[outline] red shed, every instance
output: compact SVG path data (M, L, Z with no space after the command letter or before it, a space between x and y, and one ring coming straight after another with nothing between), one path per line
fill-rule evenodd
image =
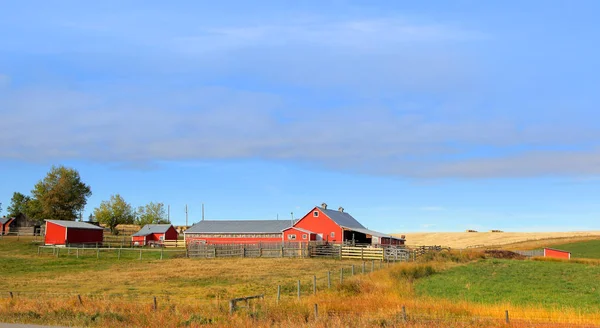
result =
M132 242L136 245L147 245L151 243L161 243L166 240L172 240L176 241L178 238L178 234L175 228L170 224L148 224L143 227L139 231L132 235Z
M48 245L86 244L101 243L103 242L103 228L92 224L82 222L55 220L46 220L46 227L45 244Z
M544 248L544 257L558 258L563 259L570 259L571 255L571 253L567 251L554 249L550 248Z
M11 224L14 220L14 218L13 218L4 217L0 218L0 235L5 235L9 233L10 231L10 226Z
M293 229L288 229L284 230L284 241L290 241L294 240L303 241L295 237L298 229L314 234L317 241L326 241L334 243L351 242L362 244L402 245L404 245L404 239L395 237L368 229L361 224L341 207L337 210L327 209L327 204L323 203L321 207L316 207L294 224Z

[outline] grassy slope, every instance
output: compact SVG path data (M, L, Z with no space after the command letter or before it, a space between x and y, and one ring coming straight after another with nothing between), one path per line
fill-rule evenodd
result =
M464 266L456 267L421 281L415 285L417 294L472 302L491 303L508 302L517 305L537 305L547 307L559 307L563 306L585 310L597 309L600 305L600 287L597 282L600 277L600 267L562 262L495 260L484 260Z
M585 258L600 259L600 240L592 240L588 241L553 245L552 244L552 248L563 250L570 251L573 258Z

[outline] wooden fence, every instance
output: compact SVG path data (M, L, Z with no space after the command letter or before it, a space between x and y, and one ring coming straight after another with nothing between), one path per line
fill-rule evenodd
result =
M373 260L384 260L384 249L382 248L360 247L356 247L344 246L341 249L341 259L350 259Z
M186 247L186 243L185 240L166 240L162 242L162 246L166 247L167 248L182 248Z

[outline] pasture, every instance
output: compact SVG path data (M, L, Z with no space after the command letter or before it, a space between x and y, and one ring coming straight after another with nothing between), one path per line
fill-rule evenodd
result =
M565 243L565 242L600 238L600 231L562 232L484 232L447 232L405 233L408 246L431 245L440 245L455 248L482 247L491 246L503 246L509 244L528 242L538 242L538 244L546 246L553 243Z
M479 303L495 304L503 302L507 302L518 306L526 306L537 305L548 308L576 308L582 311L597 311L600 306L600 288L597 279L600 275L600 266L569 263L565 261L523 261L494 259L471 263L467 265L455 267L420 281L416 284L415 289L418 295L426 295L431 297Z
M79 258L61 253L58 258L50 254L37 255L37 245L21 240L17 242L6 238L0 241L0 271L5 279L0 291L0 322L20 322L40 324L105 327L125 326L136 327L158 326L165 327L181 327L210 325L216 327L334 327L339 326L362 327L407 325L413 327L505 327L505 310L510 310L511 327L531 327L543 322L544 327L587 326L600 323L600 311L593 309L587 298L581 307L573 300L561 304L561 309L536 303L536 294L520 293L523 300L511 299L511 292L501 293L501 297L484 301L465 298L455 298L423 292L422 287L436 279L474 265L532 265L522 269L548 273L543 268L546 262L525 261L521 262L487 259L478 251L444 252L422 263L416 262L387 265L357 261L304 258L242 258L192 259L172 257L139 259L134 257L83 256ZM590 274L595 274L597 266L565 263L548 263L568 266L562 275L576 282L589 276L579 272L579 268L590 268ZM228 306L229 298L265 294L264 300L251 302L231 315ZM490 285L491 290L501 291L508 282L511 286L521 284L504 277L499 285ZM301 299L297 297L297 280L301 281ZM490 271L497 276L505 276L506 270ZM277 286L281 286L281 299L277 299ZM331 272L331 287L327 282L327 272ZM486 274L490 272L474 270L474 274ZM312 284L316 275L317 279L316 291ZM340 270L344 275L340 282ZM350 269L353 264L355 275Z

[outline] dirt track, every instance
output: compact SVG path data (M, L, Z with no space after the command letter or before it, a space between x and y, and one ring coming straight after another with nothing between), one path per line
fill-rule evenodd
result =
M462 248L480 246L485 246L502 245L533 240L556 238L581 237L586 236L598 236L600 239L600 231L582 231L578 232L486 232L441 232L419 233L406 233L406 242L408 246L427 245L437 245L448 246L454 248Z

